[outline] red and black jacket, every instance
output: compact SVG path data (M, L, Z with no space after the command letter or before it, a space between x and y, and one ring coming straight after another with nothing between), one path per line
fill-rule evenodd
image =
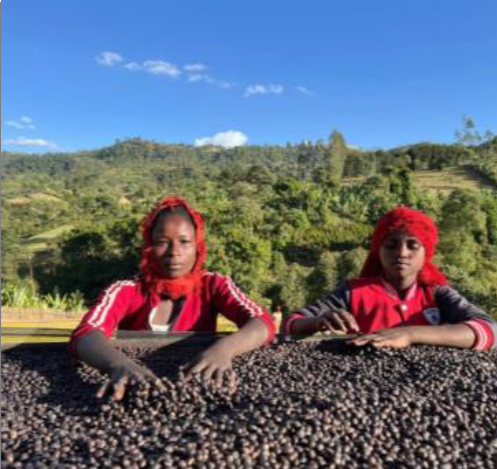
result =
M291 324L295 319L303 317L315 317L337 309L344 309L353 314L362 333L369 333L383 329L402 326L421 325L455 324L463 323L472 329L475 335L474 349L485 350L497 348L497 323L486 313L469 302L455 290L448 286L428 286L415 283L406 291L404 297L400 297L395 289L381 277L349 280L332 292L326 295L314 303L307 306L286 317L282 325L283 333L291 333Z

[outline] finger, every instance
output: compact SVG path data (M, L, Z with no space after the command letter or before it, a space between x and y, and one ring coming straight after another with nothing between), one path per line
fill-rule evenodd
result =
M207 363L206 363L202 360L200 360L188 368L185 375L185 380L187 381L192 378L195 374L200 373L207 367Z
M148 378L145 374L138 372L134 372L128 379L127 384L133 385L148 386L149 386L150 382L149 383Z
M385 340L374 342L371 344L376 348L401 348L399 344L394 340L390 340L386 339Z
M354 316L350 313L344 310L340 310L340 315L343 320L346 324L348 329L353 331L356 332L360 332L360 330L357 322Z
M336 332L332 325L327 319L323 317L321 320L320 330L325 331Z
M143 374L144 376L148 381L153 383L158 380L158 379L157 375L148 368L143 368Z
M217 369L214 374L214 378L216 387L221 388L223 383L224 373L222 369Z
M144 374L139 377L140 382L144 383L147 386L154 386L158 388L159 389L163 389L163 385L161 380L150 370L149 369L145 369L143 373Z
M391 347L392 345L392 341L386 340L381 341L373 342L372 345L376 348Z
M112 399L119 401L124 397L125 392L127 383L128 383L128 377L126 376L122 376L114 385L114 390L113 394Z
M202 376L204 383L206 383L210 382L211 379L217 368L215 365L211 365L204 369Z
M385 340L374 343L372 344L376 347L379 348L383 347L400 348L405 348L409 345L401 341L394 339L385 339Z
M96 394L96 397L100 399L101 398L103 398L106 393L108 389L110 384L110 380L106 380L99 389Z
M363 346L371 342L371 339L365 338L357 338L359 339L354 339L348 342L349 343L358 346Z
M381 335L375 332L376 333L363 334L358 337L359 340L363 339L372 340L377 340L382 337Z
M228 370L228 385L229 389L233 392L236 390L237 386L237 376L233 369L229 369L231 370Z
M333 313L333 314L329 316L329 319L333 325L335 329L336 330L345 332L347 331L347 327L345 323L342 319L340 315L340 313Z

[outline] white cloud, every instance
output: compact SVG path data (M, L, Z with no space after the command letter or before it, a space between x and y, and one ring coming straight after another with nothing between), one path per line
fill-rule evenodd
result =
M192 64L188 64L184 66L184 70L188 72L194 72L196 73L204 71L207 69L207 66L203 64L199 63L196 63Z
M296 89L299 92L305 95L309 96L313 96L314 94L314 93L305 87L301 86L297 86Z
M96 59L99 64L105 66L112 66L123 61L124 60L122 56L118 53L110 51L104 51L97 56Z
M16 121L7 121L6 120L5 125L13 127L20 130L22 129L26 129L25 123L24 125L23 123Z
M204 79L204 75L200 74L193 74L188 77L188 81L190 82L194 82L201 81Z
M195 146L201 146L210 145L219 146L227 148L231 148L244 145L248 141L248 137L240 131L229 130L225 132L220 132L211 137L207 137L199 138L195 140Z
M135 62L131 62L124 64L123 67L131 71L137 71L142 69L142 66Z
M283 85L279 84L269 84L267 85L256 84L248 86L245 90L244 96L249 97L253 95L263 95L274 94L279 95L283 93L284 89Z
M36 147L55 148L58 146L54 143L43 139L33 139L22 137L17 137L19 138L3 140L2 143L5 145L15 146L28 147Z
M21 116L19 120L24 124L29 125L33 124L33 120L30 117L26 116Z
M127 70L132 72L141 71L154 75L162 75L175 78L183 73L179 67L173 63L162 60L147 60L140 64L134 61L123 63L122 67ZM234 85L228 81L212 77L203 72L209 67L201 63L193 63L183 66L188 81L192 83L201 82L224 89L230 88ZM97 58L98 63L102 65L111 66L124 61L123 57L118 53L107 51L100 54Z
M217 79L205 74L201 74L197 73L198 74L193 74L189 75L188 80L190 82L202 82L225 89L234 86L230 82L223 80Z
M10 120L5 122L5 125L16 128L16 129L21 130L32 130L36 128L34 124L34 122L30 117L26 116L22 116L17 120Z
M164 75L172 77L176 77L181 74L181 72L176 65L172 64L172 63L160 60L148 60L143 63L143 68L149 73L156 75Z

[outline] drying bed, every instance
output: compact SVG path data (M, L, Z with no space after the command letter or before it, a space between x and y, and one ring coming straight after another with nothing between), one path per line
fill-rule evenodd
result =
M402 350L347 347L345 341L320 337L305 341L279 336L277 343L234 359L237 387L226 385L218 388L197 380L184 381L183 367L220 335L182 334L158 339L148 335L128 334L114 342L123 351L151 368L162 379L164 390L138 385L131 386L122 402L96 398L95 394L104 379L98 372L69 358L64 344L19 345L2 351L2 468L200 468L422 468L497 468L497 354L445 348L417 346Z

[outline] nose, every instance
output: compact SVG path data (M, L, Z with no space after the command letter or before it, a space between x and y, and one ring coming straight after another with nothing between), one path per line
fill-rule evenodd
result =
M407 243L403 242L398 244L397 255L402 258L406 257L408 256L410 251L407 245Z
M180 245L179 243L171 242L168 247L166 254L169 257L177 257L180 253Z

